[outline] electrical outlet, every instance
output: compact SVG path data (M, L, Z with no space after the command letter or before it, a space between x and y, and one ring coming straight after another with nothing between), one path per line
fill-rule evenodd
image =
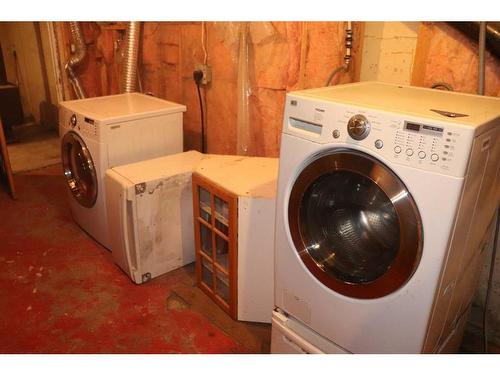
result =
M199 70L203 72L203 77L201 81L202 86L203 85L206 85L211 82L212 78L212 74L211 67L210 65L206 65L200 64L195 67L195 70Z

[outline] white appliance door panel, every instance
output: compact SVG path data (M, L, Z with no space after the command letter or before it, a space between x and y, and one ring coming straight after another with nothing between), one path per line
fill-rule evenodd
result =
M138 253L139 261L139 271L144 281L151 277L155 277L193 262L194 258L193 219L191 181L191 171L164 179L147 182L143 193L136 195L137 215L137 232L139 247Z
M271 354L349 354L349 352L322 337L304 325L290 317L287 317L278 311L273 311L272 316Z
M135 199L130 200L129 198L135 195L135 186L128 180L110 168L106 174L106 184L107 188L106 195L106 204L109 222L108 224L112 254L115 263L134 280L135 274L137 268L136 243L134 233L134 209Z

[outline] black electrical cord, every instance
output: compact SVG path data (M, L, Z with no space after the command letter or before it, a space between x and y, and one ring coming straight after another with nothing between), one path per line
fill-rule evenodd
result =
M486 292L484 307L483 312L483 338L484 352L488 354L488 348L487 325L487 315L490 295L494 273L495 265L496 253L498 245L498 239L500 224L500 205L497 210L496 228L494 238L489 273Z
M199 100L200 109L201 125L201 149L202 153L205 153L205 122L204 109L200 87L203 76L203 72L199 70L195 70L197 71L194 71L193 76L197 89L198 96Z

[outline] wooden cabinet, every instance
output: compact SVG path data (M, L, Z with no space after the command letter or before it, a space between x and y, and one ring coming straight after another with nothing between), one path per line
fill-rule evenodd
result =
M278 165L278 160L271 158L255 158L236 156L205 155L193 174L193 199L197 284L207 294L225 311L234 319L258 322L270 322L274 303L274 232L275 200Z
M218 186L195 172L193 176L193 201L196 255L196 266L197 284L206 293L224 310L236 320L237 304L237 246L236 242L237 236L237 197Z

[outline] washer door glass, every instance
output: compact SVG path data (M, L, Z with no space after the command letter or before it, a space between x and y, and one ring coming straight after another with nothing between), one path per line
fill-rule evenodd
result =
M83 206L88 208L93 207L96 201L98 192L97 175L93 161L89 151L81 137L74 132L67 132L62 140L62 159L64 172L69 189L76 200Z
M292 239L301 259L314 276L331 289L348 296L359 298L376 298L389 294L398 289L412 276L420 260L422 244L422 231L419 213L411 196L402 182L390 169L369 155L359 152L344 150L323 155L305 167L295 182L289 201L289 222Z

